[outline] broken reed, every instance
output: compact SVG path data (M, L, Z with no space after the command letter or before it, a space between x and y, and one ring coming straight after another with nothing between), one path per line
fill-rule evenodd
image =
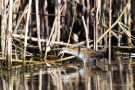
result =
M123 31L126 36L127 40L126 45L127 43L127 47L132 46L132 40L135 37L131 35L131 19L133 23L134 22L132 17L131 16L131 12L133 15L133 5L131 0L125 1L127 0L118 1L120 0L114 1L102 0L95 0L93 3L93 0L81 0L77 2L78 1L70 0L72 1L64 0L54 0L56 1L50 0L31 0L27 1L23 0L2 0L0 3L2 8L1 8L0 12L1 18L1 52L1 58L4 59L8 59L8 65L10 66L12 62L12 58L16 60L23 59L25 64L25 60L28 55L29 51L30 52L31 56L32 57L35 52L32 52L27 50L30 49L34 49L34 47L38 47L39 52L40 56L39 60L43 60L43 58L46 63L47 62L45 57L43 56L46 56L47 52L43 53L41 52L48 49L49 51L48 47L52 47L57 44L57 45L72 46L78 46L80 45L85 46L85 44L80 41L76 42L75 44L71 44L71 38L73 38L72 34L73 35L75 30L79 33L83 31L84 30L85 39L86 45L89 48L94 47L95 51L96 50L101 46L110 45L111 39L107 39L113 36L118 40L118 44L115 46L121 46L121 39L124 39L123 38L122 36L121 38ZM66 37L62 37L62 36L64 29L66 33L67 31L69 36L67 36L67 42L63 42L61 39ZM79 24L82 28L80 29L76 28L79 26L74 26L78 23L76 22L81 22L81 25ZM94 38L89 38L91 34ZM112 9L113 13L110 13ZM12 52L15 51L14 55ZM78 36L78 38L82 38L80 37ZM91 41L93 41L92 45ZM111 7L108 6L111 5Z

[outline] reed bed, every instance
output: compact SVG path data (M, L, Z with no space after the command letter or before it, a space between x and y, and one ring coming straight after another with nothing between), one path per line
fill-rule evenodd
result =
M134 6L135 1L133 0L77 0L0 0L0 12L1 46L1 57L2 61L8 61L7 65L10 70L13 62L23 61L23 65L29 60L34 62L34 60L40 62L44 62L49 65L47 59L48 52L53 49L64 47L83 47L92 48L96 50L100 47L105 47L109 45L109 57L111 57L111 47L116 46L120 47L123 46L131 48L134 48L135 28L134 10L135 4ZM57 54L54 50L54 55Z

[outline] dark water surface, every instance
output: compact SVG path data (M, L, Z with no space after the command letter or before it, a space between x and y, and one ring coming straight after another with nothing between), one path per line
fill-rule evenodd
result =
M71 66L70 64L68 65L55 68L45 68L31 69L24 72L23 72L19 69L17 69L11 72L6 72L8 71L1 70L0 75L0 90L134 90L134 84L135 86L134 79L135 74L134 65L135 67L134 63L135 59L127 57L117 57L113 59L112 60L112 64L110 65L108 65L108 60L106 59L97 60L96 65L96 66L91 65L93 64L87 64L87 66L83 66L83 62L78 65L72 64Z

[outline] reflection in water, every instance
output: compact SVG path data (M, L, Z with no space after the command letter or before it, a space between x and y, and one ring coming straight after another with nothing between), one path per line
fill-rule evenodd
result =
M76 68L72 66L72 67L67 66L66 68L48 68L47 70L39 69L38 71L30 70L27 72L20 74L20 72L19 71L15 71L11 72L1 71L0 78L0 90L112 90L134 90L134 67L133 60L135 60L131 58L127 59L123 59L119 57L114 60L113 60L112 64L109 68L106 63L98 62L97 63L98 68L93 68L89 66L87 67L82 67ZM70 72L69 70L70 68Z

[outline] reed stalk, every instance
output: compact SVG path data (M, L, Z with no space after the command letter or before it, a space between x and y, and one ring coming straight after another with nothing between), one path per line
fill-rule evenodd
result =
M111 29L112 24L111 26L112 18L112 0L109 0L109 66L111 63L111 31L112 27ZM113 90L112 85L112 71L109 71L109 78L110 86L110 90Z
M56 34L52 34L55 32L55 28L57 24L57 17L55 17L52 28L51 27L51 32L49 38L47 42L47 46L53 46L51 44L53 43L51 42L55 40L53 40L54 38L53 37L55 36L52 36ZM61 7L60 14L62 12L63 8L61 5Z
M111 29L115 26L116 24L117 26L117 24L124 14L126 10L127 9L129 4L130 4L130 0L128 0L128 1L125 7L121 13L116 21L112 24ZM109 29L108 28L106 32L104 32L104 34L97 40L97 44L103 37L104 39L104 36L111 30Z
M72 2L73 7L72 5L72 13L71 11L72 15L72 20L70 21L72 21L69 27L70 27L69 30L70 30L69 33L68 39L67 43L68 43L66 47L68 47L70 42L71 36L73 29L73 28L75 21L76 9L77 5L74 0Z
M37 23L36 21L37 28L37 32L38 40L38 45L40 54L40 58L43 58L41 57L42 55L42 51L40 37L40 24L39 11L39 0L35 0L36 8L36 19Z
M88 30L89 30L86 25L84 18L84 16L82 16L82 20L84 27L86 35L86 38L87 48L89 48L89 39L88 34L89 36L88 32L89 34Z
M22 20L25 15L28 11L28 5L27 5L24 10L21 16L18 20L17 25L16 24L14 31L13 29L13 33L17 33L17 31Z
M57 12L57 25L56 29L57 31L57 40L59 43L60 39L60 34L61 22L60 24L61 18L60 20L61 12L60 13L61 5L61 0L57 0L59 1L56 0L57 3L56 7L57 11L56 14ZM62 7L64 8L63 5Z
M7 47L8 49L8 69L10 70L12 66L12 39L11 35L12 31L12 27L13 23L12 22L13 8L13 0L10 0L9 5L9 18L8 22L9 20L8 32L7 36L8 40L7 38L8 45Z
M112 16L112 0L109 0L109 64L111 64L111 28Z
M2 9L1 7L1 17L2 15L1 20L1 46L2 52L1 50L2 54L2 59L3 59L7 58L5 56L5 45L6 35L5 34L7 25L6 21L7 23L7 16L6 11L6 7L8 3L8 0L4 0L6 1L2 0L1 5ZM3 12L2 13L2 11L3 11Z
M96 35L97 31L97 23L96 25L97 21L97 17L95 18L94 19L94 26L93 24L94 32L94 50L98 49L97 48L97 33ZM95 0L94 4L94 8L95 12L96 10L97 6L96 8L97 2L97 0ZM96 14L97 14L97 13L96 12Z
M131 10L131 0L130 2L127 9L127 14L128 12L127 17L127 24L129 28L128 32L130 33L128 39L128 46L132 46L132 42L131 37L132 36L131 33L131 24L132 20L131 19L131 12L130 14Z
M45 25L46 33L47 36L46 36L48 40L49 36L49 26L48 21L49 23L48 19L48 15L45 15L44 17L45 21ZM47 8L48 4L47 5L47 0L45 0L44 5L44 14L48 14Z
M28 32L29 28L28 30L29 23L30 15L31 10L32 0L29 0L28 9L27 18L25 31L24 46L24 61L25 61L26 55L27 43ZM25 63L26 62L24 62L24 63Z

